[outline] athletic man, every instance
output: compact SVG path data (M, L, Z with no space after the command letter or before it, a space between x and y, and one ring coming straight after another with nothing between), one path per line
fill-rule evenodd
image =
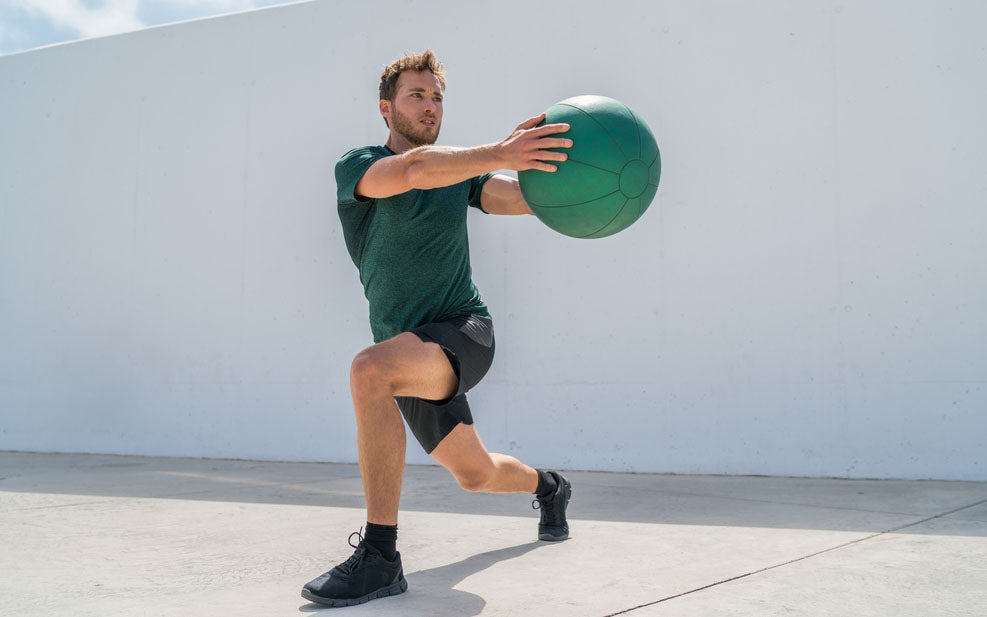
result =
M384 69L379 86L379 109L390 131L386 145L356 148L345 154L335 167L338 207L347 248L358 269L369 304L374 345L358 353L351 366L351 392L356 414L359 462L367 506L366 536L361 536L352 557L303 587L303 598L331 606L347 606L406 591L407 587L396 546L398 509L405 455L404 417L419 443L469 491L534 493L541 512L538 533L541 540L556 541L569 537L565 512L571 493L570 483L556 471L536 470L507 455L488 452L477 435L465 393L479 382L491 365L495 345L491 318L471 279L466 220L468 205L490 214L532 214L514 178L491 173L499 169L556 171L552 161L566 160L566 154L545 149L571 147L571 140L553 135L570 129L565 123L538 127L544 114L525 121L500 143L468 148L434 146L441 126L445 84L443 68L430 49L422 54L406 55Z

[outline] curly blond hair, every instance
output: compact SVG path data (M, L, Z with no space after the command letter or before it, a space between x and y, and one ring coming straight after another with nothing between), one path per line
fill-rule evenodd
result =
M430 71L437 77L443 92L446 87L444 68L430 48L419 54L406 54L386 67L381 76L379 88L379 99L393 101L396 93L397 82L401 73L407 71Z

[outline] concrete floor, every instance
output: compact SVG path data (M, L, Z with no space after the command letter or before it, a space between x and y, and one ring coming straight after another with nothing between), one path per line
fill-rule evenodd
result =
M931 481L863 481L746 477L677 476L572 472L571 540L556 544L536 542L537 513L530 508L530 496L466 494L442 468L416 466L406 469L399 540L409 592L348 609L325 609L301 599L300 586L351 554L346 538L364 522L361 482L356 465L280 463L112 456L0 453L0 616L271 616L328 611L350 615L445 616L491 615L681 617L720 615L767 616L987 616L987 484Z

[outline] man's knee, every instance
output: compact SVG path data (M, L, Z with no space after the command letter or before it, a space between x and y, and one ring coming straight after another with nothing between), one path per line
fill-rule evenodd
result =
M477 492L485 490L494 474L494 468L483 467L459 472L455 474L457 480L462 488L471 492Z
M350 379L353 396L365 396L369 394L392 394L392 385L386 370L384 362L379 353L375 352L374 348L370 347L360 352L354 359L351 365Z

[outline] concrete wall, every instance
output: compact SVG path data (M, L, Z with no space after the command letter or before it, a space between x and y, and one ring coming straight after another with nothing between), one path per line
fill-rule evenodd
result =
M499 353L487 380L470 397L486 445L538 465L601 470L987 480L987 164L986 5L978 2L625 2L401 2L357 3L319 0L63 45L0 58L0 449L307 460L354 461L356 454L347 380L350 357L371 342L362 290L345 250L335 212L332 164L349 146L383 142L386 130L376 111L376 83L381 67L402 52L432 46L446 63L449 80L442 143L470 145L498 140L520 121L571 95L597 92L623 100L648 120L662 147L664 170L657 201L635 227L608 239L583 242L556 235L532 218L470 216L475 279L495 317ZM414 445L409 462L429 461Z

